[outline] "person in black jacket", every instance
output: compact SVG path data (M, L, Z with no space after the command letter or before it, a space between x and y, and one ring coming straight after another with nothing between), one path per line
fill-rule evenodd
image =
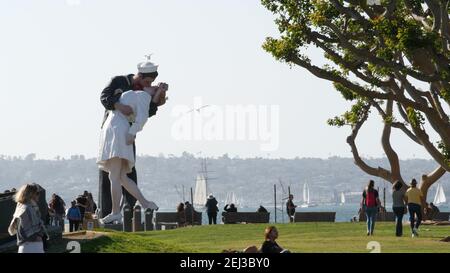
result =
M226 204L224 208L224 211L229 212L237 212L237 209L233 203L229 204Z
M293 203L293 198L295 197L291 194L290 194L287 202L286 203L286 211L288 215L289 219L291 223L295 221L294 220L295 210L297 206Z
M276 227L274 226L270 226L265 229L265 240L262 245L261 248L261 252L264 253L290 253L290 251L286 249L284 249L277 244L276 240L278 237L278 231Z
M101 93L100 100L105 109L104 120L103 118L102 127L108 116L109 111L113 110L117 110L126 116L130 116L133 112L130 106L122 104L119 101L121 94L129 90L141 90L145 87L149 87L153 79L158 76L158 72L146 73L145 68L146 61L138 64L138 75L131 74L124 76L119 76L113 77L109 84L105 87ZM99 170L99 199L98 204L99 214L99 218L103 218L112 212L111 185L107 172ZM165 90L160 97L162 98L158 105L152 101L150 102L149 113L149 117L155 115L159 106L165 104L166 98ZM123 197L123 205L128 205L133 208L137 200L122 187ZM137 183L137 175L135 167L133 167L132 172L126 175L132 180ZM166 91L168 89L168 85L164 83L160 83L159 86L163 85ZM136 152L136 147L133 142L133 148L135 154Z
M218 203L214 196L211 193L208 197L206 204L207 212L209 222L210 226L213 222L213 224L217 224L217 213L219 210L217 206Z

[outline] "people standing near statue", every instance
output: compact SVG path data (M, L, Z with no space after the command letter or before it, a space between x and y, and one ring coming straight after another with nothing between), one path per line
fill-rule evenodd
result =
M16 235L18 248L18 253L44 253L44 244L43 240L48 237L39 209L38 203L39 201L40 189L38 185L33 183L34 184L27 184L21 187L14 197L17 204L13 217L8 229L10 235Z
M84 218L86 210L86 209L88 206L88 201L85 195L83 194L84 195L79 195L76 199L76 205L78 208L80 212L80 216L81 216L80 222L83 223Z
M218 206L218 203L214 196L211 193L208 197L206 204L207 212L208 217L209 225L213 224L217 224L217 214L219 210L217 204Z
M95 213L97 209L97 206L93 198L92 193L88 192L85 195L87 199L87 203L86 212L91 213Z
M294 222L294 218L295 212L297 206L293 203L293 198L295 197L291 194L290 193L287 201L286 204L286 211L288 215L290 223Z
M68 209L67 213L67 217L69 221L69 232L78 231L81 219L81 213L79 209L76 205L76 201L74 199L71 203L71 207Z
M58 195L54 193L48 205L49 209L49 213L53 216L52 217L51 221L52 225L64 228L65 209L66 205L62 198Z

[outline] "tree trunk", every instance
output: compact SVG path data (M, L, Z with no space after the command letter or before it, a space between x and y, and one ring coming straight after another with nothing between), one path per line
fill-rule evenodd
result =
M421 182L418 188L422 192L424 199L425 203L427 203L427 196L429 188L447 172L441 167L438 167L431 173L427 175L422 175L421 180ZM422 204L422 208L427 208L426 204ZM427 215L425 213L423 219L428 219Z

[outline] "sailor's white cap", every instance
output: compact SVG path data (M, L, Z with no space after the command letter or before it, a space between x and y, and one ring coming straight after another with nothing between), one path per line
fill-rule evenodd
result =
M137 65L138 71L140 73L150 73L157 72L158 66L158 65L150 61L151 55L153 54L148 54L150 55L145 55L147 61L141 62Z

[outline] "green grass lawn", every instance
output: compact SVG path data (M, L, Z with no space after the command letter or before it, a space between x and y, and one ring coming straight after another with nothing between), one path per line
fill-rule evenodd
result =
M450 253L450 243L438 241L450 235L450 226L421 226L419 238L411 238L408 226L404 226L404 236L400 238L395 237L394 223L376 223L375 236L369 237L365 235L365 223L298 223L296 224L277 224L279 235L278 244L296 253L316 252L327 253L351 253L355 252L366 253L370 251L366 249L368 241L378 241L381 245L381 252L443 252ZM198 226L168 230L136 233L108 232L106 236L89 241L81 242L81 252L186 252L219 253L226 249L241 250L250 245L260 246L263 241L265 224L239 224L233 225Z

